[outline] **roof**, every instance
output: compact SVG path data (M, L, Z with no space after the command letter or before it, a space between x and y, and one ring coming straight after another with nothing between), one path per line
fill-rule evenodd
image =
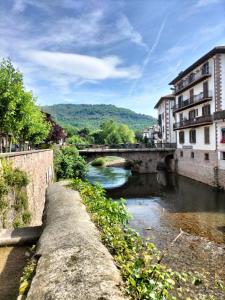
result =
M216 47L211 50L203 56L200 58L190 66L188 68L183 71L179 73L179 75L170 82L169 85L173 85L174 84L197 67L216 54L225 53L225 46L220 46Z
M174 100L175 98L176 97L172 94L168 94L168 95L163 96L159 99L154 108L154 109L158 108L158 107L162 102L162 101L167 99Z

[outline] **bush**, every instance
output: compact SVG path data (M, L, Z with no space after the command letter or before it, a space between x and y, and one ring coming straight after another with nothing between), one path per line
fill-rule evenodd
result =
M81 178L84 178L86 174L87 170L87 164L85 160L79 154L79 153L75 147L71 146L66 146L59 149L54 149L54 160L55 172L57 179Z
M161 262L167 252L160 253L157 249L154 244L143 240L128 224L130 217L125 206L124 200L113 201L112 199L107 198L105 190L99 185L94 186L87 182L77 179L72 181L71 187L79 191L83 201L91 215L92 219L101 231L101 239L113 256L116 264L120 270L125 284L125 290L131 298L128 299L139 300L161 300L190 299L190 289L197 285L202 285L200 292L193 299L218 299L209 294L205 295L201 294L201 290L205 290L210 284L202 273L194 272L182 273L172 270ZM224 284L221 280L215 282L218 287L218 291L224 290Z
M95 167L100 166L104 166L105 164L105 160L102 158L97 158L93 161L92 161L91 165L93 166L97 166Z

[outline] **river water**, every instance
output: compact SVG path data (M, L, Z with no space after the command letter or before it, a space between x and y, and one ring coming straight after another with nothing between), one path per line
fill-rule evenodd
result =
M103 168L90 167L88 175L88 178L92 183L99 182L107 191L108 196L114 199L123 198L127 200L127 206L128 210L133 216L129 224L138 231L144 238L148 238L156 244L160 250L167 253L163 261L179 271L189 271L208 272L212 278L217 274L225 283L225 192L220 192L216 191L211 187L185 177L169 173L160 172L156 174L145 174L131 175L130 171L122 168L111 167ZM175 242L173 242L180 232L183 232ZM225 299L221 295L217 295L217 299Z

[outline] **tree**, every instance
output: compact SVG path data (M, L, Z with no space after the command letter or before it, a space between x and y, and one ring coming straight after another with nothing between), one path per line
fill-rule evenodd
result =
M58 180L59 179L80 178L84 178L86 174L87 170L87 164L84 159L84 158L80 156L78 151L75 147L71 146L65 146L67 147L63 147L60 149L54 149L54 160L55 172Z
M11 141L19 142L21 145L28 141L31 144L37 144L47 137L50 128L47 122L46 123L41 112L35 104L35 100L31 92L25 91L22 73L15 69L9 59L7 60L3 60L0 64L0 137L3 133L6 137L7 148L10 147ZM0 139L0 145L3 143Z
M101 129L102 141L103 139L104 143L111 144L130 143L134 143L135 141L135 136L133 130L129 129L129 128L127 125L123 124L118 124L114 121L113 120L109 120L104 122L101 124Z

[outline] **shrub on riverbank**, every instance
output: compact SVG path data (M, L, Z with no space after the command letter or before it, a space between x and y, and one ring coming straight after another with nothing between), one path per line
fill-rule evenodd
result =
M56 178L59 179L81 178L84 178L86 174L87 170L87 164L83 157L80 156L78 151L75 147L71 146L64 146L66 147L59 148L55 148L54 151L54 163Z
M102 158L97 158L93 161L92 161L91 165L93 166L97 166L95 167L100 166L98 167L103 166L105 165L105 160Z
M101 231L101 239L113 255L116 263L120 270L123 278L126 284L126 290L133 299L176 299L168 294L174 288L176 279L182 280L184 276L170 270L164 265L160 264L160 253L152 243L145 243L137 233L127 225L129 219L129 215L124 204L124 200L116 201L109 199L105 196L105 191L99 186L94 186L86 182L79 180L72 181L72 187L80 192L83 200L91 214L93 219Z
M153 243L146 242L132 229L128 225L129 215L125 206L124 200L114 201L106 197L105 190L99 185L94 186L87 182L77 179L72 181L71 187L79 191L84 203L91 214L93 220L100 230L102 242L105 244L113 256L116 264L120 270L125 284L125 292L134 300L173 300L177 299L188 300L194 299L203 300L209 299L212 300L219 299L210 293L216 288L216 295L221 295L225 289L223 282L215 277L215 282L209 282L203 273L194 272L182 273L172 270L161 262L166 253L160 253Z

